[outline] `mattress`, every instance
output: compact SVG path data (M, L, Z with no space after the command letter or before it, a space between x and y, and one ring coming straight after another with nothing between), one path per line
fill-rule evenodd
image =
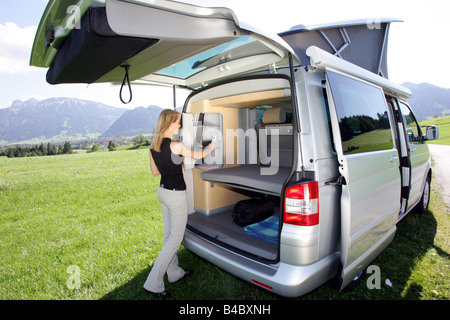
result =
M273 171L273 168L265 167L255 164L253 165L244 165L233 167L224 168L206 171L201 174L202 179L206 181L219 183L233 186L245 189L279 196L282 192L282 188L290 173L291 169L284 167L279 167L275 174L264 174Z

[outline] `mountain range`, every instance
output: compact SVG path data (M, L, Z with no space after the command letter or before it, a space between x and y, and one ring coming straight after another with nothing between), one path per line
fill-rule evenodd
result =
M160 113L163 109L154 105L152 105L146 108L142 107L136 108L132 110L128 110L107 129L102 135L102 137L125 136L135 136L141 134L148 134L152 133L157 120Z
M72 98L52 98L40 101L33 99L23 101L15 100L10 107L5 109L0 109L0 145L23 143L54 142L81 140L98 137L133 136L152 133L159 114L163 109L157 106L139 107L132 110L108 106L100 103ZM402 84L413 92L413 97L408 101L414 111L419 121L434 117L450 115L450 89L445 89L426 83L419 84L406 83Z
M60 141L96 137L104 132L118 119L125 113L126 109L115 108L100 103L70 98L52 98L40 101L33 99L23 101L15 100L9 108L4 109L0 109L0 144L27 142L33 143L39 141Z
M411 83L403 83L402 85L411 90L412 94L412 98L408 99L408 102L414 111L416 116L419 121L425 120L429 118L446 116L450 115L450 89L441 88L428 83L415 84Z

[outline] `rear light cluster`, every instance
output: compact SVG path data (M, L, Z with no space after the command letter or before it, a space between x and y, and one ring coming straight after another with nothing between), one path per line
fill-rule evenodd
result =
M311 226L319 224L319 199L318 182L307 182L291 186L286 189L284 201L285 206L284 215L284 222L290 224L304 226Z

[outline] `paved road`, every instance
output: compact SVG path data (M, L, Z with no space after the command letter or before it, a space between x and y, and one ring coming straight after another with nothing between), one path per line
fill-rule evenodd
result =
M431 153L432 158L433 178L433 182L438 184L441 188L442 192L442 196L444 200L450 208L450 145L443 145L429 144L429 149Z

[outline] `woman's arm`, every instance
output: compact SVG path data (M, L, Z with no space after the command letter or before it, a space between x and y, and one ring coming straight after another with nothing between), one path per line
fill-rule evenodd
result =
M196 159L200 159L205 157L215 150L216 146L216 142L213 142L208 145L208 147L203 150L194 150L190 149L183 144L179 142L171 142L170 147L171 151L175 154L181 155L188 158Z
M151 150L149 151L150 157L150 165L151 171L154 176L156 176L160 174L159 170L156 165L153 159L152 155Z

